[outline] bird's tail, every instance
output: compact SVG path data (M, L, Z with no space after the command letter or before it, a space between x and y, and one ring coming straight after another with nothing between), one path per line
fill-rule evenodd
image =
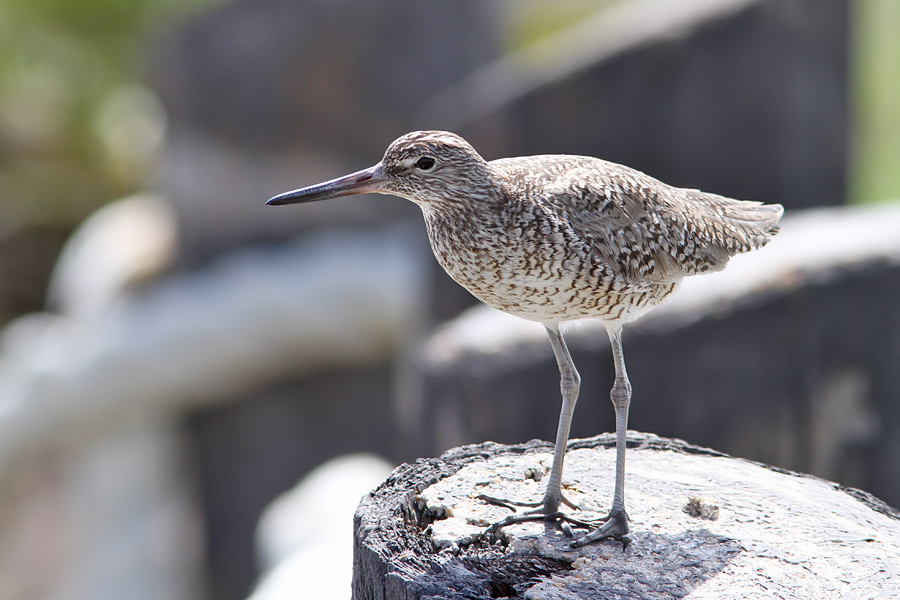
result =
M761 202L753 201L736 200L713 194L698 192L694 199L699 203L704 205L721 220L725 230L729 232L730 241L737 253L745 252L763 247L780 229L778 223L784 212L783 206L779 204L765 204Z
M783 206L779 204L766 204L750 201L742 201L723 207L723 215L729 222L747 235L753 249L759 248L770 240L780 229L778 223L784 212Z

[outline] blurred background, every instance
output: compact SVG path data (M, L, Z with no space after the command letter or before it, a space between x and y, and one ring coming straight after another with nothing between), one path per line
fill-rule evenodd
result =
M726 272L689 280L672 302L626 330L624 345L635 393L630 426L862 488L900 507L900 77L900 5L894 0L626 0L365 2L304 0L0 0L0 599L242 599L349 596L351 515L360 495L384 479L392 466L466 443L553 438L559 406L558 372L542 329L481 307L436 267L415 205L396 198L370 195L287 209L263 206L275 194L375 164L391 140L412 129L447 128L465 136L487 159L535 153L587 154L626 164L675 185L785 205L784 230L764 251L736 258ZM615 427L607 395L614 373L605 332L587 324L568 335L584 384L572 434L586 437Z

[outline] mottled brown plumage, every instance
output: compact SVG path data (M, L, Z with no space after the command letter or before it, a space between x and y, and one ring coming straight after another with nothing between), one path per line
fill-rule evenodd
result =
M542 508L513 516L491 529L529 518L555 516L562 501L561 476L568 433L580 381L559 329L560 322L592 316L603 320L610 335L616 367L616 381L611 394L617 417L617 470L613 507L604 526L571 544L576 547L606 536L621 538L629 532L624 506L624 460L626 423L631 391L621 351L621 327L666 299L684 277L722 269L731 256L761 247L777 232L782 206L731 199L694 190L672 187L631 168L587 156L547 155L485 161L466 141L452 133L437 131L407 133L390 145L379 165L332 181L276 196L269 204L307 202L355 193L380 192L404 197L421 206L434 255L447 273L482 301L500 310L545 324L561 371L563 403L553 463Z

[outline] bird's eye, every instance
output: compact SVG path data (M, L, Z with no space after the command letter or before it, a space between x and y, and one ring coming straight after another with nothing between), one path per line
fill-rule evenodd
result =
M422 170L428 170L432 168L435 163L435 159L429 156L422 156L416 161L415 166Z

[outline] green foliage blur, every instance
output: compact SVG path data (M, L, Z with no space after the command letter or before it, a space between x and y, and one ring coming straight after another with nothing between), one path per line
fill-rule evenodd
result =
M0 236L25 228L69 229L101 204L143 187L152 180L165 128L165 114L156 97L141 84L142 50L149 34L169 22L187 17L216 0L0 0Z
M854 145L849 200L858 203L900 199L900 0L855 0L853 15L852 77L853 81L854 128L853 139Z

